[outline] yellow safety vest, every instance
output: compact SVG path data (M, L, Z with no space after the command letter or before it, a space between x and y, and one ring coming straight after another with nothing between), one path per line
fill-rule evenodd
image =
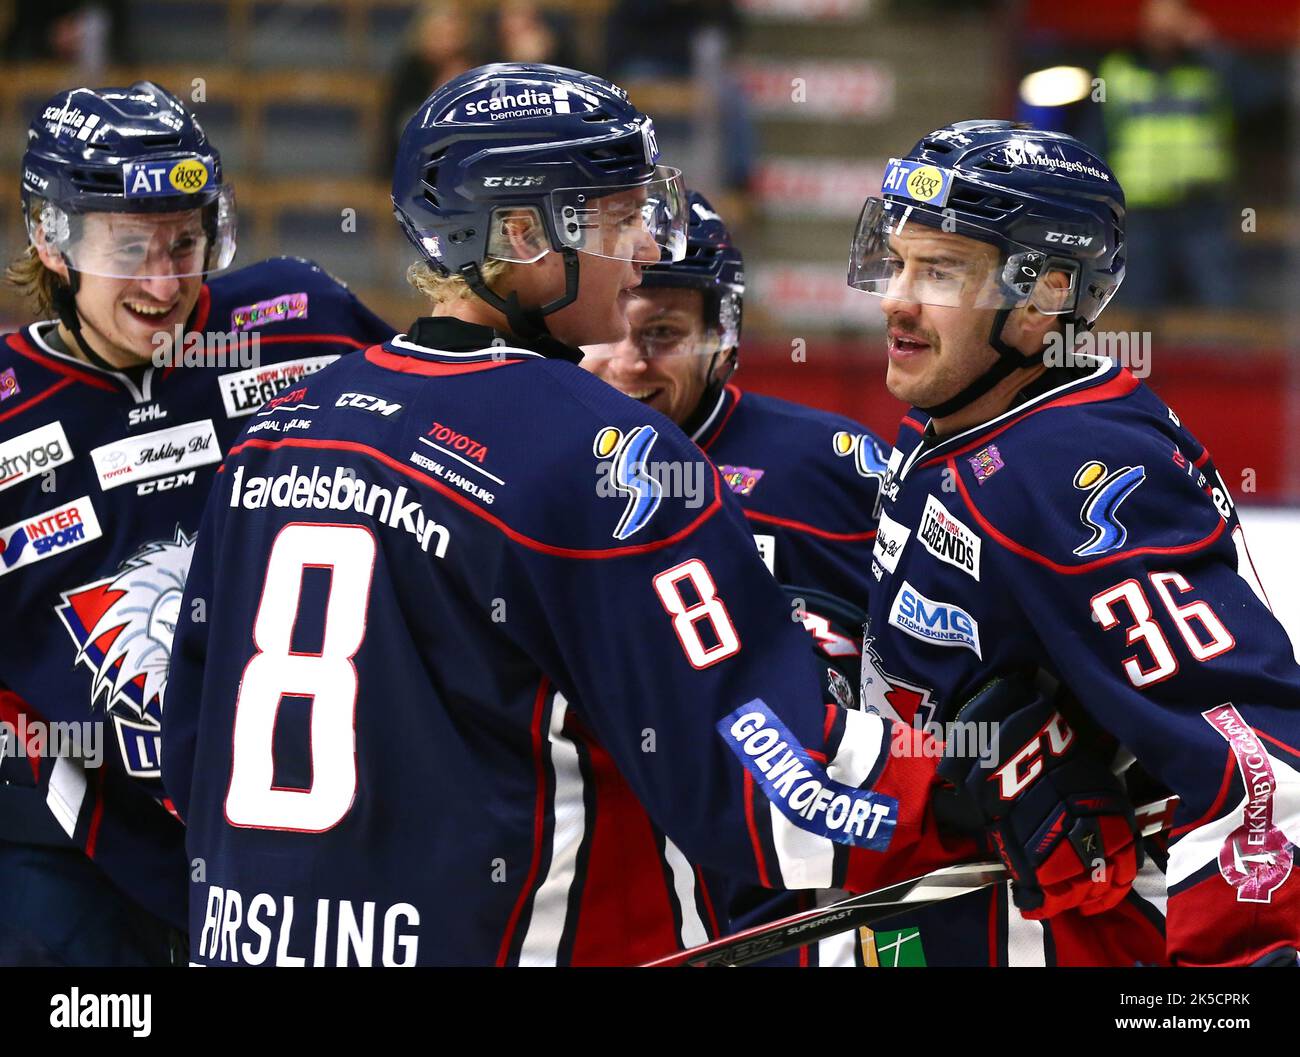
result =
M1217 73L1207 65L1181 64L1160 72L1137 64L1128 53L1112 53L1102 61L1098 73L1104 83L1105 101L1101 104L1109 145L1109 163L1123 188L1129 208L1175 206L1192 191L1226 183L1232 173L1231 118L1226 92Z

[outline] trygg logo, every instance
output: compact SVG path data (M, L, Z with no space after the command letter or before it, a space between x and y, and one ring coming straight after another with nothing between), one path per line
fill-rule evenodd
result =
M0 492L32 477L50 470L71 460L72 453L61 424L54 422L14 438L0 446Z

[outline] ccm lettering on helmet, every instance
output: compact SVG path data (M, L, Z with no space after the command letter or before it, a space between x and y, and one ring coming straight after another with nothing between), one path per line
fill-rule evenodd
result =
M1045 241L1049 242L1086 247L1091 245L1094 240L1092 236L1088 236L1049 231L1045 235Z

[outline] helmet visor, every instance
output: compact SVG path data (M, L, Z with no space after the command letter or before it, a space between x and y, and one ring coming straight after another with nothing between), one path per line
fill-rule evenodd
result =
M687 244L688 204L680 170L659 164L651 181L619 187L566 188L553 191L549 196L553 224L562 246L597 256L649 264L680 261L684 258Z
M878 198L870 198L862 211L852 244L847 285L882 298L932 306L989 309L1011 309L1031 305L1048 314L1061 314L1072 310L1076 299L1077 269L1048 264L1045 253L1007 239L997 232L965 221L957 222L951 212Z
M37 216L29 218L29 235L34 243L41 240L67 260L70 267L82 273L122 279L180 278L211 273L228 267L235 255L235 208L233 187L223 186L215 200L202 208L166 213L116 212L70 212L52 203L45 204Z
M668 321L653 323L643 327L631 327L628 338L623 342L582 347L585 360L609 360L623 354L624 349L633 350L637 359L659 359L712 356L727 348L722 335L713 329L702 333L692 328L684 328Z

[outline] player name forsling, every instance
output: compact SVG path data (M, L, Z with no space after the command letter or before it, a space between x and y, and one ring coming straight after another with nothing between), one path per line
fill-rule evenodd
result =
M367 482L347 468L338 467L323 475L318 466L313 466L310 474L301 473L296 463L288 473L272 476L246 476L244 467L237 467L233 476L230 506L253 510L273 506L279 508L349 510L365 515L388 527L404 530L418 541L423 551L428 552L431 539L437 536L434 552L439 558L445 557L450 538L450 530L427 516L418 500L407 501L408 489L401 485L394 491Z

